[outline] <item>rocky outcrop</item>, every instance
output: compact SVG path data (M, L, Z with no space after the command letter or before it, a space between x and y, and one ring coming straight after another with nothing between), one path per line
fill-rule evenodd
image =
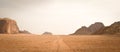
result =
M24 30L23 31L19 31L19 33L26 34L32 34L28 31Z
M89 26L88 29L90 30L91 34L97 32L95 31L99 31L99 30L105 27L104 24L100 22L96 22L96 23Z
M13 34L19 33L19 29L17 25L16 21L13 20L8 18L0 18L0 33Z
M79 29L74 33L71 35L78 35L87 34L91 34L95 33L95 32L100 30L100 29L104 28L104 24L100 22L96 22L96 23L91 25L88 27L83 26L83 27Z
M50 32L44 32L43 35L52 35L52 33Z
M101 29L93 34L120 34L120 21L118 22L116 22L111 25Z
M83 34L90 34L91 33L89 29L85 26L82 26L81 28L77 30L74 34L76 35Z

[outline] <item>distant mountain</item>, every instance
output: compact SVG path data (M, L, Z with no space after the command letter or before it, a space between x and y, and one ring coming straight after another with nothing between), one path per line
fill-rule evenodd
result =
M76 35L83 34L90 34L91 32L86 26L82 26L81 28L77 30L74 34Z
M8 18L0 18L0 33L4 34L2 33L9 34L14 34L19 33L19 29L17 25L16 21Z
M50 32L45 32L41 35L52 35L52 33Z
M95 33L95 32L100 30L101 29L105 27L103 23L99 22L97 22L93 24L88 27L86 27L84 26L79 29L74 33L71 35L77 35L90 34Z
M93 34L120 34L120 21L119 21L117 22L116 22L112 24L111 25L101 29Z
M99 31L99 30L105 27L104 24L100 22L96 22L96 23L89 26L88 29L90 30L91 34L97 32L95 31Z

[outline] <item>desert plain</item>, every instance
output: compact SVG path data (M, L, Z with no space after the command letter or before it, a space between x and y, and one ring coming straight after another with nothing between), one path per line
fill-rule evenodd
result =
M0 52L120 52L120 36L118 35L39 35L23 34L0 34Z

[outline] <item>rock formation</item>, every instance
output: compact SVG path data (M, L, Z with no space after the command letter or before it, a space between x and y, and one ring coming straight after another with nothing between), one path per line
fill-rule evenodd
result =
M8 18L0 18L0 33L12 34L19 33L19 29L17 25L16 21L13 20Z
M93 33L94 33L99 30L105 27L103 23L99 22L96 22L96 23L89 26L88 28L92 34Z
M86 34L90 34L94 33L99 30L103 28L104 28L104 24L100 22L96 22L96 23L89 26L88 28L84 26L76 31L77 32L73 33L73 35L77 35Z
M32 34L28 31L24 30L23 31L19 31L19 33L26 34Z
M43 35L52 35L52 33L50 32L44 32Z
M118 22L116 22L112 24L111 25L101 29L93 34L120 34L120 21Z
M77 30L74 34L76 35L83 34L90 34L91 33L89 29L85 26L82 26L81 28Z

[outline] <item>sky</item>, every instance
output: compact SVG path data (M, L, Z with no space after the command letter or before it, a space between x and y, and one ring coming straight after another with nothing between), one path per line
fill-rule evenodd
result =
M87 26L87 27L92 24L96 22L102 22L107 26L117 21L120 21L120 0L0 0L0 16L1 18L5 17L9 17L10 18L16 20L16 21L18 25L20 30L26 30L36 34L41 34L45 32L52 32L54 34L69 34L73 33L82 26Z

